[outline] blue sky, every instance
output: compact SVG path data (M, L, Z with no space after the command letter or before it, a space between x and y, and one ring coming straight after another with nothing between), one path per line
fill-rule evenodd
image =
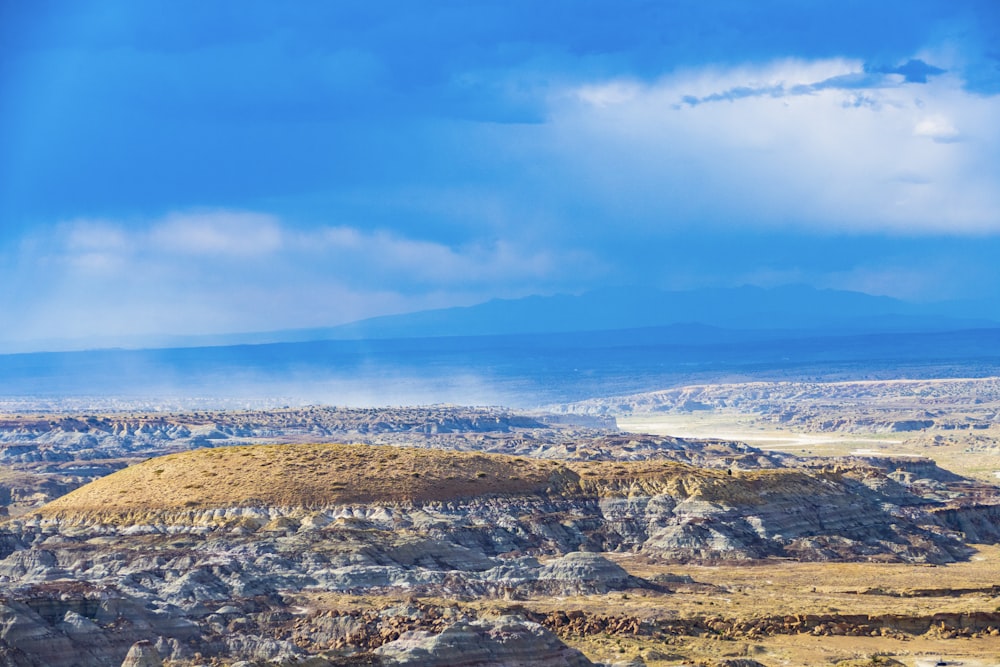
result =
M667 288L801 283L924 300L1000 298L1000 2L972 1L503 2L60 2L0 0L0 341L42 347L45 339L124 335L219 333L333 325L363 317L539 293L576 292L600 286L640 284Z

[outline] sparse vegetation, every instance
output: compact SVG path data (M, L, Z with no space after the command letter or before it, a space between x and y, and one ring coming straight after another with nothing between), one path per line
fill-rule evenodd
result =
M271 504L281 506L308 506L376 501L432 501L495 493L540 492L547 488L553 474L566 471L560 463L552 461L513 462L510 456L359 445L320 445L306 444L233 447L179 453L146 461L99 480L46 506L43 513L96 512L166 509L185 507L223 507L250 504ZM134 489L127 499L116 497L121 488ZM211 477L210 485L193 481Z
M830 492L822 471L813 473L797 469L747 470L733 476L722 470L699 468L669 460L590 462L541 460L523 461L504 455L387 446L298 444L231 447L183 452L145 461L100 479L53 502L40 511L46 515L127 515L188 507L219 508L254 505L289 507L310 507L377 502L415 502L448 501L487 495L536 494L564 497L628 497L632 495L667 495L730 505L753 506L767 504L774 495L819 498Z

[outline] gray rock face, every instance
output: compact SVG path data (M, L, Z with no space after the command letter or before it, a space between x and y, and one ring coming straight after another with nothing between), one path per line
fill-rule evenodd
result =
M12 580L28 579L34 581L40 581L58 578L65 575L59 566L57 557L52 551L44 549L27 549L15 551L0 562L0 581L5 579Z
M163 663L154 645L149 640L143 640L133 644L120 667L162 667Z
M30 587L21 590L24 601L0 598L0 664L21 667L103 667L120 664L132 651L136 643L144 639L159 638L167 646L172 645L178 648L199 634L195 622L164 612L150 612L144 604L109 591L83 590L78 583L68 582L61 587L38 589ZM148 661L153 654L144 643L137 651Z
M403 667L592 667L593 663L579 652L566 646L552 633L540 625L514 616L504 616L494 621L486 620L456 624L435 635L424 632L411 632L376 649L375 653L382 657L386 666Z
M968 541L975 543L995 543L1000 542L1000 505L994 502L981 504L975 503L957 507L952 507L936 511L934 515L944 527L962 532Z
M100 664L93 655L77 646L66 636L53 629L46 621L27 605L12 601L0 605L0 661L4 664L20 667L44 667L48 665L65 665L78 664L95 667Z
M255 637L242 634L225 638L225 654L246 657L253 661L296 662L306 655L303 651L290 642L262 637Z
M537 588L551 587L564 596L569 590L576 594L590 594L624 590L630 588L638 588L649 587L649 583L631 576L619 565L598 554L583 552L573 552L549 562L539 569L537 576Z

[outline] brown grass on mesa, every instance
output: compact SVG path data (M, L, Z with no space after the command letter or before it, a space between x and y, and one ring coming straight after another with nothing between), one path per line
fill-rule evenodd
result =
M619 496L661 494L755 505L772 492L822 493L822 482L795 471L761 471L728 476L725 472L699 469L672 461L608 462L564 462L502 455L387 446L298 444L225 447L195 450L151 459L95 481L46 505L40 512L46 516L98 513L118 514L139 511L222 508L247 506L314 507L356 503L445 501L495 495L548 494L559 496Z

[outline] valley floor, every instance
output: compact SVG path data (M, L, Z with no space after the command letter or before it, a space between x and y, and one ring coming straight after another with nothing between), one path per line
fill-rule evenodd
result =
M658 576L678 581L690 577L690 583L674 583L670 595L637 590L582 596L558 597L530 596L513 604L506 601L461 602L482 616L517 610L553 629L561 638L596 662L608 664L643 664L653 667L700 664L721 664L728 659L752 659L769 666L856 665L891 664L889 658L909 667L950 666L980 667L1000 665L1000 546L979 545L977 554L968 562L939 566L906 564L766 562L749 565L661 565L630 554L610 556L632 574L652 581ZM301 605L316 610L368 609L403 604L405 599L324 594L302 597ZM429 597L421 602L448 607L456 602Z

